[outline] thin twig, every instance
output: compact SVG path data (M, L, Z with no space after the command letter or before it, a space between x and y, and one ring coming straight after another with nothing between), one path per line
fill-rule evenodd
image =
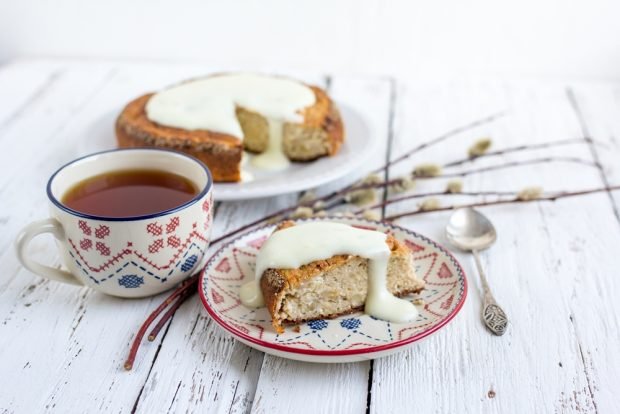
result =
M377 173L409 158L414 154L426 148L439 143L449 138L481 125L492 122L499 118L505 116L505 112L499 112L486 117L456 128L445 133L429 141L427 141L409 150L402 155L373 171L372 173Z
M282 209L246 224L229 232L224 234L217 238L211 241L211 244L215 244L220 242L230 237L255 226L262 223L280 216L293 211L300 206L304 206L311 205L311 203L303 203L294 206Z
M503 164L490 166L458 172L450 173L446 173L433 177L416 177L416 179L446 178L451 177L462 177L473 174L509 168L526 165L540 164L554 162L576 163L592 167L596 167L596 164L590 161L574 157L546 157L542 158L538 158L529 160L507 162Z
M389 105L390 107L388 123L387 145L385 153L385 164L379 169L382 171L384 184L383 189L381 193L381 197L384 202L388 198L388 188L386 183L389 179L390 172L389 169L393 143L394 139L394 123L396 112L397 89L393 78L392 77L390 87L390 101ZM382 215L386 212L382 211ZM375 175L376 173L370 173Z
M401 213L394 215L385 217L385 221L392 221L401 218L421 214L453 210L458 208L477 207L483 207L495 205L518 203L525 203L539 201L555 201L559 199L585 195L604 192L620 190L620 185L602 188L598 188L573 192L562 192L543 197L531 199L519 199L515 198L506 200L497 200L486 202L479 202L461 205L454 205L431 210L418 210Z
M448 173L432 176L410 176L416 180L423 180L438 179L456 177L461 177L484 172L504 169L527 165L555 162L560 162L575 163L595 167L597 166L590 161L572 157L546 157L544 158L540 158L528 160L508 162L503 164L494 165L480 168L467 170L458 172ZM395 178L388 181L375 184L362 184L355 186L350 190L353 191L383 187L386 183L388 186L392 185L396 185L400 183L401 178Z
M428 197L445 196L512 196L516 196L518 192L512 191L490 191L468 192L459 192L438 191L434 192L418 193L389 199L379 203L357 210L353 214L357 215L362 213L366 210L374 209L408 200Z
M489 151L483 154L473 157L469 157L457 160L444 164L442 168L447 168L456 166L475 161L481 158L503 155L510 153L526 151L538 149L542 149L573 144L583 144L584 142L582 138L574 138L570 139L559 140L535 144L528 144L511 147L506 148L494 151Z
M172 294L165 299L148 317L143 323L136 335L132 343L127 359L124 364L124 368L127 370L131 370L141 342L149 326L157 317L174 299L193 286L197 283L200 274L196 274L185 280L179 287L174 290Z
M167 321L169 321L181 305L190 297L196 292L192 289L186 289L168 309L156 324L146 339L151 342L154 341L157 336L161 330L165 325Z

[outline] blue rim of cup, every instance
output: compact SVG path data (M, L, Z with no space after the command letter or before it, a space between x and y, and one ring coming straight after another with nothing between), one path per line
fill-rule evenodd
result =
M148 148L121 148L101 151L89 154L75 159L63 165L55 171L49 179L46 188L48 198L53 204L61 210L69 214L82 218L94 220L119 222L126 221L135 221L155 218L180 211L194 204L203 198L211 189L213 185L213 181L211 172L203 162L192 156L177 151L165 149ZM110 217L93 215L84 213L71 209L60 202L52 193L52 182L59 173L66 168L82 160L98 155L116 152L127 152L130 151L146 151L170 153L193 161L203 168L207 175L207 183L201 191L190 200L183 204L173 208L150 214L137 216L119 217Z

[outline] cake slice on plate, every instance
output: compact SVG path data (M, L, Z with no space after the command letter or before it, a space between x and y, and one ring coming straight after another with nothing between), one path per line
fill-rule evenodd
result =
M412 293L418 293L424 289L424 281L416 277L411 252L405 245L389 235L373 231L365 230L382 236L381 242L385 244L388 257L383 266L386 268L385 279L381 282L388 291L380 292L381 287L368 278L373 269L372 260L355 254L338 254L304 264L297 268L267 268L259 277L260 290L266 306L271 315L274 328L279 332L283 332L283 324L296 324L307 320L332 318L345 314L366 309L366 313L370 313L382 319L391 319L397 323L417 317L417 312L411 303L397 298ZM374 308L369 310L367 300L369 289L376 289ZM330 235L330 227L326 226L317 232L324 234L327 242L329 238L337 237L335 233ZM279 225L274 234L292 227L295 223L288 221ZM305 236L301 235L301 243L308 242L310 246L314 243L312 235ZM339 251L347 251L347 240L343 240ZM301 224L299 230L309 224ZM351 233L353 238L357 237L356 233ZM281 255L286 255L287 251L282 251Z

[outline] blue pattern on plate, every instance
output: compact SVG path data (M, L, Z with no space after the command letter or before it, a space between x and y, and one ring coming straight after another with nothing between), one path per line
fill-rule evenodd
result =
M315 320L308 322L308 325L311 329L316 331L321 330L327 328L328 324L328 322L324 320Z
M348 318L350 319L345 319L340 322L341 327L346 328L344 329L354 330L358 328L361 324L362 323L360 319L356 318Z

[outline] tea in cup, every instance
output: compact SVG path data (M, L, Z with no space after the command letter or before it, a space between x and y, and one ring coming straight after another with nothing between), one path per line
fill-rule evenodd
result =
M63 166L50 177L47 187L51 217L28 225L19 234L16 244L18 257L25 268L43 277L67 283L89 286L103 293L121 297L141 297L153 295L169 289L197 271L209 243L213 217L212 179L208 168L199 160L184 154L166 150L145 148L111 150L82 157ZM56 239L66 271L35 262L28 256L27 247L31 239L42 233L51 233Z

